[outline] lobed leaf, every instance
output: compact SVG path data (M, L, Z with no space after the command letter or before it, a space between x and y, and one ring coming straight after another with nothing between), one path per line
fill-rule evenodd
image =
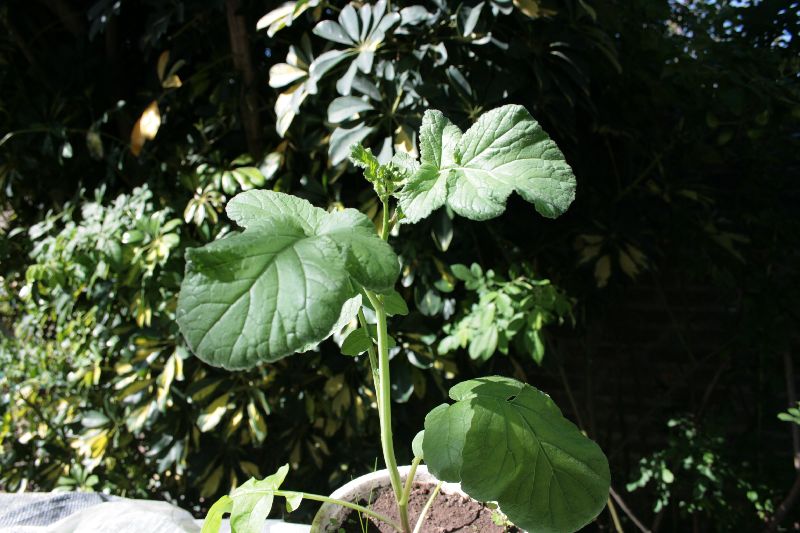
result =
M392 288L399 274L399 262L391 247L376 235L371 221L360 212L350 209L328 213L296 197L271 191L248 191L232 199L228 206L228 215L246 229L242 232L187 251L186 271L178 301L177 322L192 351L201 359L210 364L230 369L248 368L262 362L274 361L297 351L304 351L328 337L336 327L353 319L360 298L357 285L384 293Z
M252 190L237 195L229 201L226 207L226 214L240 227L247 228L253 223L278 215L296 218L300 219L304 231L312 231L327 213L323 210L315 207L305 200L295 196L268 191Z
M483 114L473 126L463 133L438 111L426 111L420 131L421 166L408 180L398 197L406 222L414 223L430 215L435 210L446 204L459 215L475 220L485 220L503 214L508 196L515 191L532 204L542 216L553 218L563 213L574 199L575 189L574 176L561 151L523 106L507 105Z

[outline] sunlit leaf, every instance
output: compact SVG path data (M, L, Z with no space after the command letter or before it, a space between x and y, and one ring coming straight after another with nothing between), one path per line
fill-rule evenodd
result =
M390 246L376 235L372 222L360 212L351 209L329 213L291 195L262 190L243 193L228 203L229 216L245 227L245 231L188 251L186 273L178 301L177 321L192 350L206 362L227 368L246 368L261 362L273 361L304 349L328 337L338 324L346 303L359 296L353 284L384 292L392 287L399 273L399 261Z
M446 204L459 215L475 220L484 220L498 216L504 211L507 197L514 191L533 204L539 213L550 218L558 216L566 210L574 198L575 190L574 176L561 151L522 106L507 105L485 113L463 134L438 111L426 111L420 133L421 165L397 197L406 217L405 222L414 223L430 215L432 211Z

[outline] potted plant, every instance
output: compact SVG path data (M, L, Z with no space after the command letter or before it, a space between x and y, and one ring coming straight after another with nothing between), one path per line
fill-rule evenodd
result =
M276 496L285 498L289 512L306 499L349 508L402 533L421 531L425 513L415 525L408 512L410 488L422 462L438 481L429 498L432 502L443 482L460 483L460 489L478 502L495 502L510 522L522 529L539 532L575 531L594 519L606 503L610 480L608 463L600 448L564 417L548 395L527 384L498 375L461 382L450 389L452 403L439 405L426 415L424 428L413 441L414 460L403 479L395 459L390 391L388 318L407 311L403 298L393 289L400 272L400 263L388 241L391 229L420 221L445 204L460 216L482 221L503 214L507 197L515 191L541 214L552 218L564 213L574 198L575 178L561 151L523 107L510 104L485 113L464 133L437 110L425 112L420 131L420 160L401 152L385 165L360 144L352 146L351 161L362 169L383 205L380 231L364 214L352 209L327 212L296 196L256 189L239 194L227 203L226 214L244 230L187 252L187 263L178 303L177 322L192 351L205 362L232 370L247 368L310 349L354 320L360 324L341 344L345 354L366 353L372 371L381 429L381 444L396 520L359 502L281 489L289 465L263 480L251 479L211 506L203 532L217 531L223 514L230 513L234 532L259 532ZM374 313L375 325L367 323L364 307ZM316 522L313 528L323 530L330 524Z

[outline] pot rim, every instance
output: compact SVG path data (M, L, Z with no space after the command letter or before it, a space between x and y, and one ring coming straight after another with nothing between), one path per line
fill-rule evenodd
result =
M343 485L332 493L329 497L352 502L366 497L374 490L386 487L391 485L388 470L383 469L360 476ZM335 524L338 528L342 520L351 510L335 504L324 503L315 516L311 525L311 533L325 533L329 531L328 526ZM418 484L436 484L440 481L429 472L426 465L418 465L413 481ZM443 482L440 492L447 494L456 494L473 499L461 489L460 483ZM411 468L408 464L397 468L404 483Z

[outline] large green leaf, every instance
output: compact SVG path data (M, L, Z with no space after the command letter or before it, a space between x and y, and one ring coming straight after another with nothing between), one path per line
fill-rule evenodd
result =
M357 309L358 286L381 292L391 290L399 274L399 262L391 247L377 236L372 222L360 212L350 209L329 213L291 195L267 191L249 191L236 196L228 205L228 215L246 229L242 232L187 251L187 266L178 301L177 321L189 345L198 357L210 364L231 369L247 368L262 362L274 361L297 351L305 350L329 336L334 328L351 319Z
M409 179L398 197L406 222L415 223L446 204L461 216L475 220L484 220L498 216L504 211L507 198L514 191L533 204L540 214L553 218L563 213L574 199L575 191L574 176L561 151L523 106L507 105L483 114L464 134L438 111L427 111L423 117L420 133L421 166Z
M607 459L598 445L586 437L564 417L549 396L528 385L509 378L494 376L466 381L451 388L450 396L457 403L440 405L427 414L422 447L426 463L433 474L441 480L461 483L463 490L478 501L497 501L503 511L514 524L527 530L539 532L569 532L578 530L597 516L604 506L608 496L610 477Z

